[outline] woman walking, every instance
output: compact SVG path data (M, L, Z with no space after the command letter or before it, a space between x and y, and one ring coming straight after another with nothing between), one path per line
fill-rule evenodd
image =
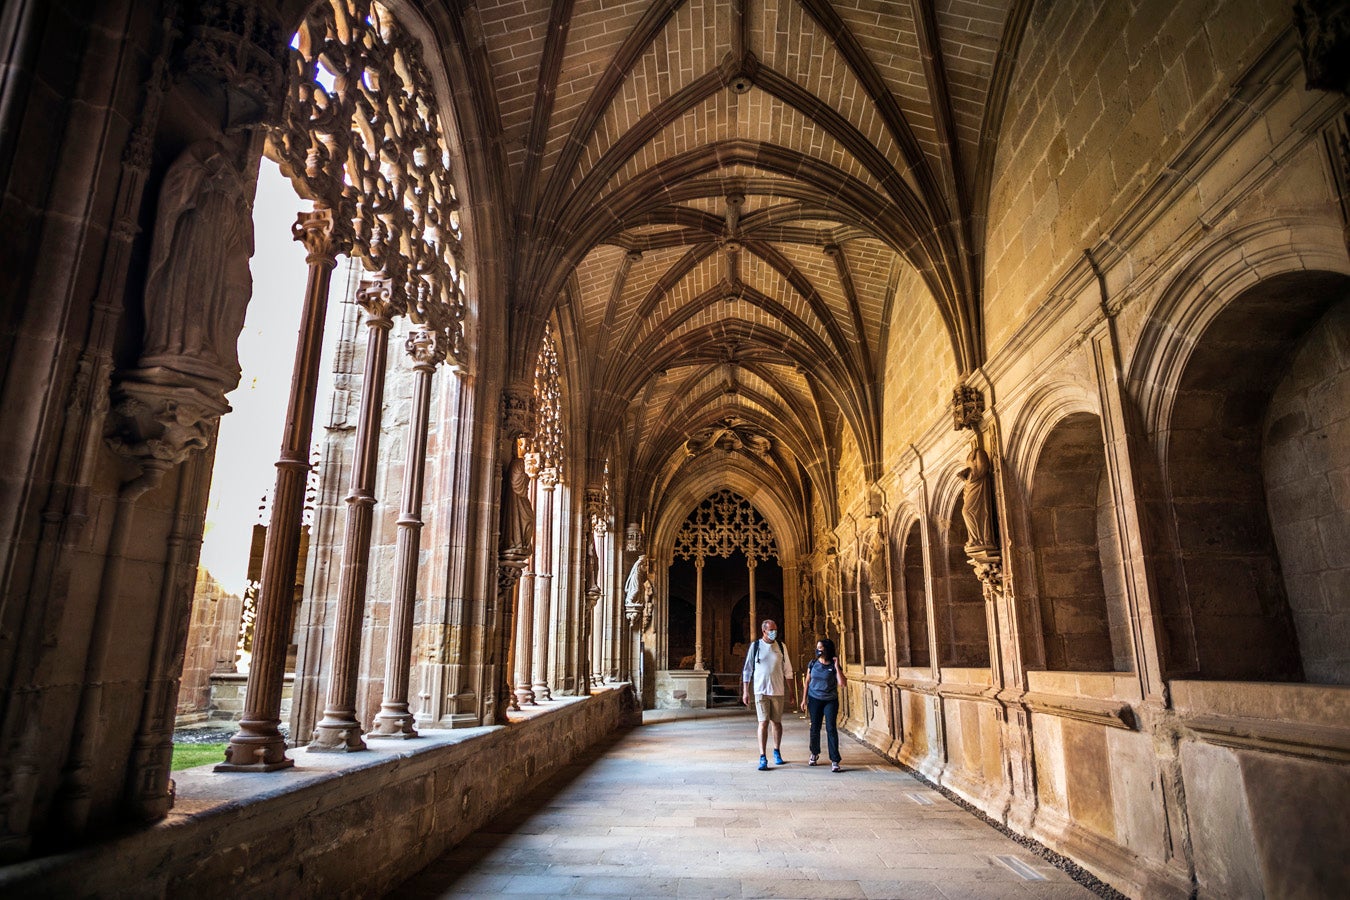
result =
M841 758L838 746L837 719L839 706L839 688L845 685L846 681L842 667L836 657L836 649L833 640L825 638L818 641L816 647L816 658L810 662L804 688L803 705L808 707L810 719L810 756L807 765L816 766L820 752L820 736L822 720L826 728L828 752L833 772L841 772Z

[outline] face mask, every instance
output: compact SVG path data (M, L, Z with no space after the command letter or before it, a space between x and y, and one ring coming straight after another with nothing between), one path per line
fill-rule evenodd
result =
M776 630L770 630L767 632L767 636L770 641L776 641L778 632Z
M824 650L822 649L817 649L816 652L816 656L819 657L823 657L824 655Z

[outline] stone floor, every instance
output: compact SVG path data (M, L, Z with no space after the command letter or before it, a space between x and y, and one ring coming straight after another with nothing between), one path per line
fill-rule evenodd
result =
M501 817L423 870L391 895L406 900L436 897L504 896L751 898L1090 898L1095 896L1058 870L855 741L841 735L844 773L806 766L807 726L794 716L785 723L783 767L757 772L753 719L743 714L650 721L560 773L511 814Z

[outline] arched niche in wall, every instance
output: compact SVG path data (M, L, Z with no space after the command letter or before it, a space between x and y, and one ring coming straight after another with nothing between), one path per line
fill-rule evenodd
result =
M1293 272L1267 278L1237 295L1208 323L1185 363L1166 422L1164 476L1174 528L1170 573L1184 589L1195 652L1189 666L1203 678L1350 683L1350 652L1344 637L1350 602L1345 586L1350 570L1350 465L1350 352L1347 348L1347 305L1350 277L1326 272Z
M945 589L934 598L938 623L939 665L951 667L986 667L990 665L988 628L981 585L967 561L964 549L968 536L963 515L963 499L958 495L947 520L945 551Z
M843 617L843 655L847 664L861 664L861 642L859 638L859 624L857 612L858 576L857 560L852 551L848 551L841 555L840 574L841 601Z
M1056 422L1041 449L1034 471L1029 506L1032 544L1046 668L1053 670L1084 671L1126 671L1132 668L1133 658L1115 506L1108 475L1100 417L1092 413L1078 411Z
M891 546L893 630L898 666L925 667L930 665L928 617L928 598L925 583L924 562L920 524L917 518L906 523L902 516L897 516L891 535Z
M859 655L864 666L884 666L886 662L885 648L883 643L885 639L882 616L873 597L874 592L885 594L888 585L873 586L874 579L865 545L858 571L858 588L855 602L857 611ZM882 597L883 602L889 602L889 597Z

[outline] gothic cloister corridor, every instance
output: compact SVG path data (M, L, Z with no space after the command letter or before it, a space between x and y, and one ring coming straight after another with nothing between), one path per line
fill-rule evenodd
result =
M1350 888L1350 0L0 0L0 897L363 900L388 894L419 871L418 892L927 896L1080 894L1090 878L1139 900L1344 900ZM791 719L787 769L756 773L747 720L705 715L747 702L769 716L788 665L837 698L849 772L804 767L800 720Z
M844 773L806 765L807 723L794 715L784 717L784 765L762 773L753 768L754 716L742 713L709 718L648 716L648 723L604 744L558 773L509 813L498 818L389 894L402 900L428 900L439 897L821 898L873 898L877 900L975 900L979 898L1088 898L1096 896L1066 875L857 741L841 736Z

